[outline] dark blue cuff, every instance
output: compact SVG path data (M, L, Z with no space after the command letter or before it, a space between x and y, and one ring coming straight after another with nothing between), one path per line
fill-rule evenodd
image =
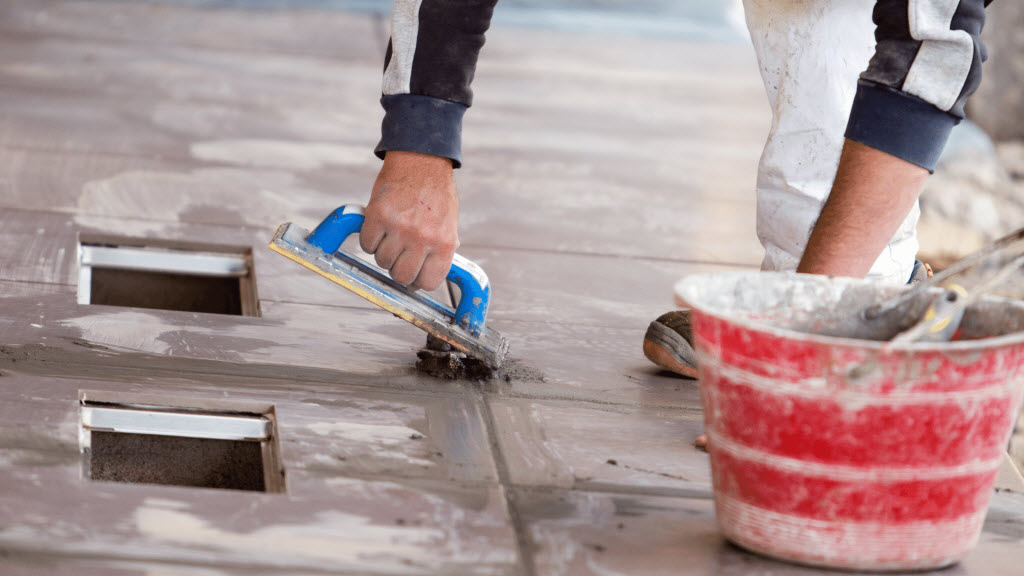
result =
M384 95L380 100L386 114L382 123L382 137L375 150L376 155L383 159L388 150L424 153L451 159L454 167L459 168L462 162L461 145L462 118L468 107L460 103L432 97L410 94Z
M846 131L847 138L906 160L933 172L952 129L960 121L957 117L941 110L929 103L909 94L870 81L860 80Z

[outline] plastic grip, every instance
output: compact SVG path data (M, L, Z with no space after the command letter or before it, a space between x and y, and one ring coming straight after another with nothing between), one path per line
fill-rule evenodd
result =
M483 270L473 262L456 253L451 267L447 274L447 280L457 285L460 291L460 298L453 313L454 323L469 330L475 335L479 335L485 323L490 294L489 280ZM364 206L350 204L341 206L324 219L307 238L307 242L331 255L338 251L346 239L352 234L360 232L364 219Z

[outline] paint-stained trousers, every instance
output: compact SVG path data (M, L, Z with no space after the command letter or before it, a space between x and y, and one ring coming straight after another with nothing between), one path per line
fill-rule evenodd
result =
M844 140L844 134L859 76L866 68L874 50L874 26L871 16L873 0L743 0L748 26L773 115L772 127L760 161L757 184L757 234L766 251L762 270L790 271L796 268L813 227L832 186ZM920 213L916 205L873 266L868 277L895 283L904 283L909 279L918 247L915 227Z

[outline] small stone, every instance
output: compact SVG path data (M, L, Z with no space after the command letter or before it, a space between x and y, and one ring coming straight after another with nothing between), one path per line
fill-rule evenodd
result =
M612 459L608 459L607 462L607 464L615 466L619 465L618 464L617 460Z
M694 446L698 449L702 451L707 451L708 437L707 435L702 433L696 438L694 442Z

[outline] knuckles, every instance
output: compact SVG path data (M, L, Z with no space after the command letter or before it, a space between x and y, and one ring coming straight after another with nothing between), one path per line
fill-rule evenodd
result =
M434 290L442 284L447 273L447 266L443 272L438 272L438 266L424 266L429 260L438 259L450 262L460 244L456 228L456 219L446 211L431 214L416 210L402 209L384 197L380 201L370 202L366 209L363 232L360 236L360 244L368 253L371 247L375 248L375 259L382 268L388 269L393 280L414 289ZM413 265L407 262L421 262L419 268L412 270ZM374 247L370 244L377 238L380 243ZM425 256L421 258L413 258L413 254ZM429 270L430 277L423 276Z
M446 239L439 241L435 245L434 252L442 258L451 259L457 250L460 244L457 239L454 240Z
M425 281L422 282L418 281L412 286L413 289L420 290L424 290L429 292L435 290L440 287L442 279L438 279L429 282Z
M410 286L415 278L410 274L401 274L394 272L390 275L392 275L392 279L396 282L404 286Z

